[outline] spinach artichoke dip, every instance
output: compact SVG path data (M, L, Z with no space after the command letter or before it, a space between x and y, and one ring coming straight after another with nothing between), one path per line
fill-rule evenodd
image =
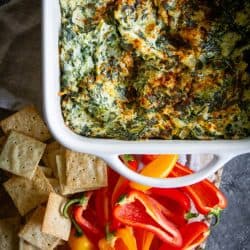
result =
M170 139L236 139L250 136L250 67L249 63L250 49L250 1L220 0L114 0L60 0L62 17L62 22L60 38L61 98L62 111L66 125L80 135L91 137L113 138L125 140L136 140L153 138Z

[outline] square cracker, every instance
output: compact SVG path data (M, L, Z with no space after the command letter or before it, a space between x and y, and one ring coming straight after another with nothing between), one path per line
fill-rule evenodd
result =
M38 166L39 170L40 168L44 174L47 178L51 178L53 174L53 172L51 168L42 166Z
M59 155L62 149L63 151L63 147L56 141L49 144L47 144L46 148L42 157L42 159L45 165L53 170L53 173L55 177L58 177L57 173L56 156L58 153Z
M97 189L99 187L87 188L76 188L68 187L66 184L65 164L65 159L63 155L57 155L56 158L58 173L58 177L60 189L60 194L65 195L73 194L86 191L89 190Z
M65 218L61 213L63 207L67 200L63 197L55 193L50 193L48 201L44 218L42 228L42 232L52 235L63 240L68 241L70 233L71 227L71 223L70 219Z
M3 184L4 187L11 197L20 214L23 216L36 207L47 200L49 196L50 192L53 192L53 188L49 182L40 168L37 168L35 174L31 180L23 177L14 176Z
M19 250L39 250L39 248L38 248L34 246L33 246L27 242L21 239L19 239Z
M20 132L26 135L34 138L41 141L45 141L49 139L51 136L48 129L45 124L36 110L33 106L27 106L21 110L1 121L0 120L0 125L5 134L9 133L12 130L16 130L14 131Z
M49 182L52 186L54 190L54 192L58 193L59 195L61 192L60 187L58 179L54 178L47 178Z
M19 216L19 213L11 198L2 185L0 185L0 219L11 217L15 217Z
M19 233L19 237L21 238L32 245L38 248L46 250L53 249L59 242L61 240L51 235L43 233L42 230L42 224L45 212L45 208L43 207L38 207L33 214L28 222Z
M20 218L17 217L15 218L1 219L0 222L0 249L3 250L14 250L18 249L18 232L20 225Z
M105 162L101 159L95 156L88 154L80 153L69 150L66 150L65 153L66 175L66 185L71 188L78 188L76 189L87 188L100 187L107 186L107 166Z
M12 173L16 175L25 177L31 179L33 176L37 167L37 165L41 158L46 146L44 143L22 134L14 131L12 131L8 137L0 156L0 168L4 170Z

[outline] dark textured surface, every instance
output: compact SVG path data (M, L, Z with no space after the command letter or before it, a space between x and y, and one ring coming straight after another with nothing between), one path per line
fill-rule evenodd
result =
M239 156L230 161L224 168L222 180L221 184L221 188L227 197L228 199L228 208L223 212L220 223L217 227L213 228L206 249L209 250L250 250L250 154L245 155Z
M41 56L40 37L40 0L11 0L11 4L0 7L0 73L1 77L0 82L0 87L6 88L17 96L26 97L40 108L41 99L40 90L36 90L40 88L40 62ZM221 223L217 227L213 229L207 245L206 250L250 250L250 161L250 154L237 157L228 163L224 169L221 187L228 198L229 202L228 208L224 212L221 219ZM7 113L0 111L0 117ZM25 86L20 89L20 85Z

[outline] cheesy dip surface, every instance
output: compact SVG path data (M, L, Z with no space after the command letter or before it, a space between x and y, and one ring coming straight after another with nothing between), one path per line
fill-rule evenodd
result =
M61 0L62 23L60 39L60 51L62 112L67 126L77 133L84 136L133 140L154 138L171 139L193 139L242 138L250 135L250 68L249 64L250 48L250 1L220 0L117 0Z

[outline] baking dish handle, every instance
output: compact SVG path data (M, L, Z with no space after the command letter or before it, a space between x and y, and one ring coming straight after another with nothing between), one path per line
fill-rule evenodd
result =
M194 184L212 175L213 174L226 163L237 154L221 154L219 155L215 155L212 161L206 166L202 169L192 174L183 177L155 178L144 176L131 170L122 163L118 155L101 156L109 165L113 170L117 172L121 175L130 180L141 184L154 187L169 188L174 188L181 187Z

